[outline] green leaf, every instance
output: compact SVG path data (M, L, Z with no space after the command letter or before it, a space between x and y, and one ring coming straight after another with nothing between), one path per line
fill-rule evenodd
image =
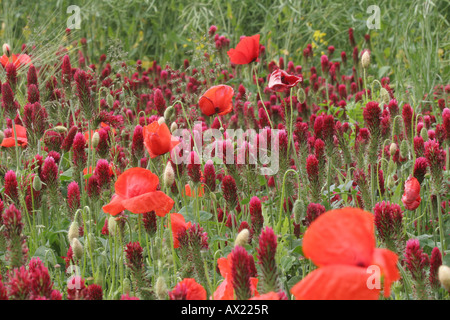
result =
M281 267L284 271L288 271L297 260L295 257L291 256L283 256L281 259Z
M213 215L214 214L204 211L199 211L199 217L200 221L198 221L197 213L193 209L192 205L189 205L184 207L178 212L181 213L185 218L186 222L190 221L194 223L199 223L203 221L207 221L211 219Z
M381 67L378 71L378 78L381 78L386 75L388 71L391 67L389 66L385 66Z
M53 250L52 249L45 246L39 246L41 247L37 248L35 252L33 257L39 257L41 261L47 264L48 265L52 265L52 266L56 265L55 255Z
M73 168L70 168L64 172L60 175L60 181L71 181L73 178Z

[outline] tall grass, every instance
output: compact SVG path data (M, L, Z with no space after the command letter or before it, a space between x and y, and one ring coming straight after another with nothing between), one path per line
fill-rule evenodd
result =
M192 40L207 32L210 25L217 25L219 33L230 38L232 46L236 44L240 36L260 33L270 58L277 59L281 56L301 65L303 48L314 40L313 35L316 30L326 34L315 50L316 58L330 45L344 49L351 54L352 49L348 42L348 28L353 28L359 49L365 45L363 34L370 34L373 62L380 71L379 77L388 75L399 91L403 92L408 88L417 104L425 93L431 93L434 85L449 77L449 20L450 4L445 1L377 1L376 5L380 7L381 29L368 30L366 22L371 14L366 12L368 7L374 4L368 0L350 4L346 1L318 1L282 0L270 1L206 0L197 2L174 0L104 0L100 1L84 0L31 1L21 0L2 0L0 8L0 21L2 25L0 40L8 43L18 51L22 43L35 40L41 40L44 35L55 40L63 34L71 13L67 13L67 6L78 5L81 9L81 29L75 30L75 37L88 39L89 55L94 57L106 52L111 39L120 39L130 60L156 60L163 65L169 63L176 66L181 64L186 54L195 48Z

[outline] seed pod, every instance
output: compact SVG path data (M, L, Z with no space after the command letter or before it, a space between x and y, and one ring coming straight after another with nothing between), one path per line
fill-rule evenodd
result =
M235 240L235 246L242 246L242 247L248 244L250 234L248 229L243 229L237 236Z

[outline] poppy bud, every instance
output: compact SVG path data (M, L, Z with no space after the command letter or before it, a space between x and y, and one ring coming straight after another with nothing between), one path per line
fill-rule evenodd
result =
M176 122L172 122L170 129L171 133L172 133L178 129L178 126Z
M74 220L71 224L68 233L68 237L69 243L72 243L72 240L79 237L79 227L78 223L76 219L74 219Z
M449 267L445 265L441 265L439 268L438 275L439 280L442 285L446 290L450 292L450 267Z
M165 123L165 118L164 117L160 117L158 120L158 124L161 125Z
M411 210L415 210L419 206L421 201L420 192L420 185L418 181L415 177L410 176L405 183L404 193L401 199L406 209Z
M172 166L170 162L168 162L165 169L163 177L164 181L164 183L167 187L171 187L175 180L175 174Z
M81 243L78 239L79 238L73 238L72 242L71 243L72 249L75 257L79 260L83 257L83 247Z
M170 121L172 118L174 114L175 110L172 106L170 106L165 110L164 115L164 119L167 119L167 121Z
M303 218L305 211L305 207L304 203L301 199L297 199L294 203L293 210L294 217L294 221L296 224L300 224L302 218Z
M129 278L125 278L123 281L122 285L123 291L125 294L129 294L131 290L131 282Z
M420 132L420 134L424 142L428 141L428 130L424 127L423 127Z
M235 240L235 246L243 246L249 243L249 241L250 233L248 229L243 229L237 236Z
M403 158L408 158L409 154L409 145L406 139L401 142L400 149L400 157Z
M391 143L389 151L392 156L397 152L398 148L396 143Z
M159 300L166 300L168 296L168 291L164 277L160 276L161 277L158 277L156 282L155 285L155 293Z
M4 43L2 48L3 50L3 54L7 56L9 58L11 56L11 52L10 47L7 43Z
M368 50L365 50L362 55L361 60L361 64L364 69L368 68L370 64L370 54Z
M114 99L112 95L110 94L108 94L106 98L106 103L107 101L108 106L112 107L114 103Z
M97 249L96 248L96 245L95 238L93 233L90 233L87 235L89 247L93 250Z
M0 145L1 145L5 136L4 135L3 131L0 130Z
M93 136L92 137L92 146L93 148L97 148L98 145L100 141L100 136L98 132L94 132Z
M40 191L42 188L42 184L41 180L37 174L35 177L34 175L33 182L33 189L36 191Z
M52 129L57 132L60 133L67 133L67 131L68 131L66 127L62 126L55 126L57 127L53 127Z
M388 104L390 102L390 98L389 93L385 88L381 88L380 91L380 96L382 101L386 104Z
M108 230L110 235L113 236L116 234L117 228L118 228L117 223L114 216L110 216L108 220Z

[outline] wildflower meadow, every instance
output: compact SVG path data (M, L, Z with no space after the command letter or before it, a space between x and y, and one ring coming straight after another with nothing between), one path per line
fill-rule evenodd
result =
M448 1L381 1L369 2L277 0L273 1L207 0L201 3L170 0L38 1L0 0L2 55L0 59L0 300L450 300L450 103L449 28L450 5ZM251 314L268 314L267 305L252 305ZM181 314L195 314L202 310L189 308L175 311Z

